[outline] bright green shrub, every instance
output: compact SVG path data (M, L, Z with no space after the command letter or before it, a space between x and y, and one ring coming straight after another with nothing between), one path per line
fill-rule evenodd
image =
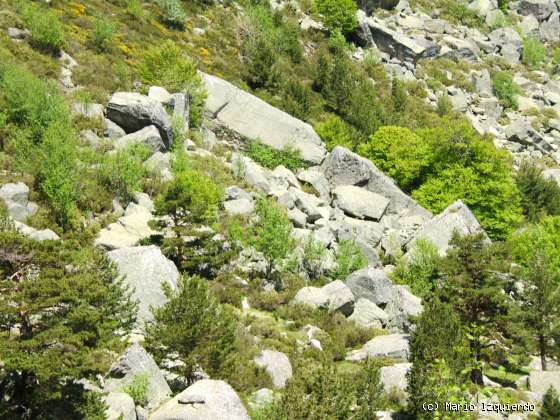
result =
M141 0L127 0L126 3L126 9L127 13L135 18L140 21L143 21L145 17L145 14Z
M431 162L433 150L431 144L408 129L394 126L386 126L377 130L374 135L370 137L369 141L359 146L358 151L361 155L366 157L371 160L385 173L395 179L401 188L407 191L411 191L414 187L418 186Z
M162 18L163 22L173 27L184 28L184 22L187 17L187 15L180 1L181 0L155 0L155 3L159 6L162 11Z
M406 258L400 258L392 275L392 279L397 283L404 284L409 286L413 294L424 299L429 298L435 289L439 278L439 269L441 262L437 247L428 240L420 239L415 242L414 248Z
M556 390L552 386L551 385L543 397L542 408L538 418L540 420L552 420L560 418L560 399Z
M348 33L354 30L357 25L357 20L356 16L357 10L357 5L355 1L351 0L315 0L315 6L317 10L323 17L323 22L328 29L332 31L339 31L344 33Z
M273 169L280 165L282 165L293 171L307 166L301 158L299 150L289 147L282 150L277 150L265 145L257 140L249 143L245 151L246 155L252 158L254 161L267 168Z
M105 52L109 50L113 42L115 34L115 30L113 24L109 21L102 18L99 18L95 20L94 29L91 42L94 48L99 52Z
M521 194L521 203L525 217L532 222L538 222L541 217L548 215L560 215L560 188L554 179L545 179L542 174L543 170L524 161L517 173L516 178L516 183Z
M317 133L326 144L328 150L330 151L337 146L341 146L352 150L354 147L358 140L358 135L353 127L347 124L339 117L331 114L323 121L315 125L315 129Z
M523 40L522 61L525 64L532 67L536 67L544 61L546 57L546 50L544 44L536 38L532 37L528 37Z
M521 93L520 88L514 83L512 74L506 71L502 71L495 74L492 78L493 89L496 96L500 99L502 103L505 107L510 108L516 109L518 105L517 99L517 95Z
M100 183L115 193L126 202L131 201L134 193L142 190L142 181L146 177L147 172L143 164L150 152L147 146L138 144L122 150L118 151L114 154L107 155L101 164L98 174Z
M323 266L327 251L326 246L321 242L315 239L313 235L309 235L307 239L303 243L302 267L310 279L317 279L323 275Z
M171 352L177 352L186 366L181 367L179 373L192 380L195 371L199 366L211 375L222 377L226 376L232 361L232 356L238 345L236 333L236 323L232 313L220 304L209 289L206 281L196 276L180 278L176 292L172 291L170 287L164 284L164 292L169 300L163 307L154 309L154 322L148 326L146 342L148 347L155 356L160 359L166 356Z
M149 373L141 373L134 376L132 380L128 385L124 387L123 391L132 397L136 405L142 406L146 406L148 402L149 377Z
M311 105L311 89L296 79L291 78L282 84L283 98L282 108L287 112L297 118L304 120L309 117Z
M366 257L360 247L352 240L341 240L339 243L336 253L336 267L330 275L335 279L345 279L353 272L362 268L366 267L368 262Z
M556 66L560 66L560 47L554 49L552 60L554 65Z
M200 125L202 121L203 108L207 95L203 82L200 76L197 72L197 67L194 61L183 53L182 49L171 41L169 40L164 42L161 46L155 46L151 48L145 53L139 66L139 72L143 82L147 85L154 85L161 86L167 89L171 92L183 92L187 94L190 100L190 125L195 127Z
M64 32L63 27L56 13L52 10L34 4L25 6L22 12L23 18L27 26L31 32L31 42L39 48L56 54L60 51L64 44Z

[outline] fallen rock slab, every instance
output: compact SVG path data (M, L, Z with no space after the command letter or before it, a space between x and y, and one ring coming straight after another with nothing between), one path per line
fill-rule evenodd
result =
M359 187L350 185L348 186L339 186L334 189L334 199L333 204L344 211L346 213L359 219L368 219L379 220L384 214L389 204L389 200L380 195Z
M377 305L385 306L393 297L393 284L383 270L370 267L369 267L356 271L348 276L345 281L346 284L353 294L358 299L363 298L368 300Z
M378 336L367 342L362 349L352 351L347 355L346 360L353 361L360 361L368 358L379 357L385 357L396 360L405 361L408 359L409 353L409 336L402 334L392 334L390 335L386 335Z
M305 287L299 290L294 298L293 302L310 306L317 308L327 308L330 312L339 311L349 316L352 312L354 307L354 296L351 290L340 280L336 280L320 288L311 286Z

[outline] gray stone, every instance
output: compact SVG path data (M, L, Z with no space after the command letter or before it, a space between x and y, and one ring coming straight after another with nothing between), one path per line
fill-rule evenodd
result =
M540 393L544 394L552 386L558 392L560 392L560 371L542 371L534 370L529 372L529 382L531 391Z
M500 25L504 23L505 21L505 17L504 13L500 10L499 9L497 10L493 10L488 13L485 18L485 21L486 25L492 28Z
M389 28L380 20L373 17L367 17L363 11L358 11L358 20L363 31L369 31L376 46L381 50L402 61L414 63L420 59L433 57L437 55L440 49L439 45L420 36L410 37L400 32L395 31Z
M541 134L534 130L531 124L531 120L527 118L518 118L508 125L505 130L506 139L511 142L515 142L527 146L532 146L536 148L540 151L546 154L553 152L555 150L552 146Z
M398 188L393 180L384 174L370 161L354 153L343 147L337 146L333 150L326 158L321 166L321 170L332 187L347 185L363 186L368 190L384 197L390 200L387 212L392 213L398 213L402 216L409 215L419 215L427 220L432 216L431 213L422 207Z
M258 357L254 359L255 364L260 367L264 368L271 378L274 386L277 389L281 389L285 387L286 383L293 375L291 363L288 358L284 353L272 350L263 350Z
M22 40L29 36L30 35L30 31L29 30L14 28L16 27L9 27L7 30L7 34L11 39L16 40Z
M10 216L17 221L23 222L28 217L33 215L38 211L38 206L33 202L29 201L29 188L24 182L18 182L16 183L11 183L5 184L0 187L0 198L4 203Z
M295 206L307 215L307 221L311 223L325 216L325 211L329 212L324 206L325 203L321 200L313 195L304 192L296 188L290 187L288 191L291 193L294 198ZM323 205L323 209L319 208ZM327 216L328 219L328 213Z
M114 145L116 149L124 149L129 147L134 144L143 144L149 147L154 152L166 150L166 147L162 139L158 130L155 126L151 125L141 129L141 130L128 134L115 140Z
M407 373L412 368L412 363L399 363L389 366L380 367L380 380L383 385L386 394L391 394L395 392L401 393L405 393L408 385Z
M192 385L159 408L150 416L150 420L216 420L220 419L237 420L250 420L246 410L241 400L230 385L223 381L217 380L204 379L196 382ZM205 403L183 404L179 401L188 401L193 395L198 399L203 398Z
M349 215L362 219L366 218L375 220L379 220L384 214L389 204L389 200L382 196L359 187L348 185L350 186L339 186L335 188L333 192L335 197L332 203Z
M533 34L539 30L539 22L537 18L532 15L528 15L523 17L521 22L519 25L525 36L529 36Z
M319 194L320 198L326 201L330 201L330 186L328 182L322 173L319 167L315 167L303 170L298 172L297 177L300 181L310 184Z
M554 179L559 186L560 186L560 169L546 169L548 170L544 170L542 175L546 178L550 179Z
M104 136L109 138L112 139L117 139L126 135L126 132L122 128L112 121L106 118L104 118Z
M484 110L484 113L487 119L495 121L499 119L502 114L503 108L497 98L492 97L490 98L482 98L479 103L480 108Z
M392 296L385 308L385 311L390 319L388 324L391 329L401 332L409 332L411 325L409 319L412 316L418 316L423 310L421 299L410 292L406 286L393 286Z
M352 292L356 299L364 298L369 300L377 305L384 306L393 298L393 285L391 281L381 269L375 269L371 267L368 267L357 271L349 275L345 282L348 287Z
M179 273L173 262L166 258L158 247L152 245L150 246L127 247L111 251L107 254L111 260L116 263L119 275L124 276L124 283L133 289L133 296L139 301L138 314L137 318L141 328L144 322L153 320L153 315L149 306L158 307L162 307L168 300L163 292L162 283L168 284L173 291L176 288L179 277Z
M148 382L147 393L148 407L155 407L170 395L171 391L163 375L151 356L137 342L128 347L116 362L112 365L109 373L110 377L105 382L105 391L110 392L121 392L128 385L139 375L143 375L147 376Z
M560 14L556 12L551 15L547 21L542 22L540 26L539 31L541 38L545 41L552 42L556 42L560 37Z
M206 102L206 108L217 122L249 139L258 139L270 147L281 150L287 147L294 147L300 151L303 159L312 163L320 164L324 158L326 149L320 138L309 124L297 119L254 96L217 77L201 73L208 93L208 98Z
M201 127L202 141L204 146L207 150L211 150L218 144L218 140L214 132L210 130L207 128L203 127L202 129Z
M489 71L486 69L482 69L479 74L474 76L473 79L476 91L481 97L487 98L491 98L493 95L492 83Z
M262 388L251 394L251 398L249 404L253 409L257 410L273 402L274 398L274 392L267 388Z
M391 334L378 336L367 342L362 349L352 351L348 353L346 360L353 361L360 361L368 358L385 357L400 361L407 361L409 354L409 336L402 334Z
M142 239L144 239L156 233L149 225L153 217L149 208L133 203L129 203L124 215L116 221L100 231L95 241L95 245L103 247L107 249L115 249L132 246Z
M144 166L150 171L160 176L163 181L169 181L173 179L172 168L172 153L163 153L158 151L149 158L144 162Z
M183 129L185 132L189 129L190 121L190 105L188 97L183 93L176 93L172 95L173 113L174 117L179 118L183 123Z
M486 16L489 11L496 9L497 5L497 4L496 0L475 0L470 3L469 2L468 8L474 11L481 16Z
M226 188L224 193L225 195L225 199L227 200L231 200L244 199L251 200L252 198L251 194L246 191L243 189L237 186L231 186Z
M533 15L540 21L547 19L551 14L557 10L556 6L552 0L521 0L518 4L518 13L524 16L529 15Z
M359 298L355 305L354 311L348 319L363 327L382 329L388 322L389 318L386 312L370 300L363 298Z
M95 103L90 103L74 102L71 106L72 112L75 114L80 115L86 118L93 119L97 119L104 120L104 109L103 105Z
M461 235L476 234L474 233L484 232L476 218L465 204L460 199L447 208L441 213L423 225L416 235L414 239L408 246L409 251L414 249L416 240L421 239L428 240L436 246L441 255L445 255L454 231L456 231Z
M291 208L287 213L288 217L296 228L303 228L306 226L307 220L307 215L300 210L296 208Z
M241 198L243 199L232 200L224 202L224 208L226 212L230 215L245 215L249 214L253 212L255 208L254 204L252 200L245 199Z
M171 105L173 101L173 97L165 88L157 86L150 86L148 93L148 97L159 102L164 105Z
M352 312L354 307L354 296L351 290L340 280L336 280L320 288L311 286L305 287L299 290L294 298L293 302L310 306L317 308L324 308L329 310L329 312L339 311L349 316Z
M59 240L60 238L55 232L49 229L38 230L17 221L14 222L16 230L25 236L37 241L52 240Z
M233 171L236 176L245 180L250 185L261 190L263 192L268 194L271 188L267 175L267 172L249 158L236 153L234 153L232 157L232 163Z
M445 35L442 40L441 43L443 47L440 52L440 56L456 60L465 60L474 63L479 61L480 49L476 43L470 40L457 38L449 35Z
M104 402L107 406L106 413L106 420L137 420L135 405L134 401L131 396L123 392L111 392L103 398Z
M383 235L384 228L380 223L372 221L355 219L350 217L344 217L343 219L336 222L331 225L335 232L336 236L339 241L344 240L350 240L361 241L369 244L374 247L378 245Z
M166 147L170 148L173 141L173 134L171 120L161 103L146 96L137 93L125 92L116 92L110 99L107 105L106 113L108 118L120 126L128 133L133 133L145 127L152 125L156 127Z

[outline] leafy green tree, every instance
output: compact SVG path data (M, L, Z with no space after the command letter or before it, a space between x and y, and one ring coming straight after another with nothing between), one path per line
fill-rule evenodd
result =
M532 222L538 222L543 216L550 215L560 215L560 186L556 183L554 179L545 179L542 174L543 170L526 162L524 162L517 173L515 180L521 195L521 204L525 217Z
M187 56L180 47L170 40L167 40L160 45L149 48L145 53L139 66L139 72L143 82L147 85L155 85L164 87L171 92L182 92L187 95L190 103L189 114L190 112L190 124L195 127L201 125L204 105L207 95L201 76L197 73L197 66L194 60Z
M0 418L56 418L79 419L90 404L99 405L99 400L85 395L81 384L75 384L75 380L105 372L110 363L107 352L120 350L120 336L130 331L135 319L135 305L117 277L114 267L102 252L71 240L38 242L25 238L14 232L0 232L0 358L2 362L0 373Z
M410 362L413 364L408 374L408 386L407 391L410 396L410 411L417 419L431 419L433 414L424 410L422 405L426 402L439 402L440 406L451 397L455 398L459 397L461 386L466 380L464 371L468 365L468 351L463 325L451 306L435 298L427 303L422 314L418 318L410 339Z
M267 277L270 277L274 268L279 268L281 264L289 255L294 250L295 241L292 235L293 227L284 209L280 207L277 203L269 199L262 198L257 201L256 208L256 213L258 217L255 223L249 227L247 240L248 244L252 246L258 251L262 253L268 262L267 273Z
M430 144L407 128L392 126L386 126L378 129L368 142L359 146L358 151L361 155L366 157L374 162L385 173L394 178L397 183L405 190L410 191L419 184L424 174L428 168L432 160L433 149Z
M201 367L213 377L224 377L226 372L231 368L232 356L238 345L236 331L236 321L230 310L220 304L207 286L206 281L196 276L184 276L180 280L176 291L172 291L168 285L164 285L164 292L168 299L167 304L162 307L154 309L154 321L147 328L147 336L146 343L151 352L159 358L163 358L171 352L177 352L185 364L179 372L191 381L194 377L197 368Z
M357 20L356 16L357 10L357 5L355 1L351 0L315 0L315 6L317 10L323 17L323 22L328 29L332 31L339 31L343 33L348 33L354 30L357 25Z
M509 307L509 301L504 291L504 280L496 273L500 267L498 250L488 243L483 233L474 234L461 237L455 232L443 268L443 273L445 277L444 294L445 300L450 302L464 326L473 360L471 372L471 379L478 384L482 384L482 373L485 361L490 356L486 352L490 345L499 340L501 329L500 319L507 315Z
M156 223L158 228L166 230L173 234L153 238L161 247L165 255L172 260L183 272L204 274L212 277L230 255L223 250L222 241L214 238L215 234L214 230L200 224L214 224L217 220L219 207L223 196L223 191L208 177L196 170L190 169L185 169L176 173L174 180L165 186L163 191L157 198L155 204L155 213L160 216L165 216Z
M557 391L551 386L544 395L543 399L542 408L538 418L540 420L554 420L560 418L560 400Z
M524 230L512 239L512 252L514 260L517 264L515 271L523 283L523 287L519 293L520 308L517 315L523 325L523 331L529 333L539 352L543 371L547 369L547 361L554 331L559 329L560 321L560 267L558 263L558 251L554 242L547 240L547 233L542 226L536 225Z
M410 286L412 293L426 300L430 298L436 289L440 275L440 270L441 258L436 247L431 241L420 239L415 242L414 247L406 258L400 258L394 271L391 276L395 282Z

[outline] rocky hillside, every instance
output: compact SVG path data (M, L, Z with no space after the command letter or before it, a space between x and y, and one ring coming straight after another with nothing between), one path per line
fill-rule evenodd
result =
M555 0L395 1L380 0L250 1L111 0L0 1L0 418L145 420L266 419L559 419L560 411L560 4Z

